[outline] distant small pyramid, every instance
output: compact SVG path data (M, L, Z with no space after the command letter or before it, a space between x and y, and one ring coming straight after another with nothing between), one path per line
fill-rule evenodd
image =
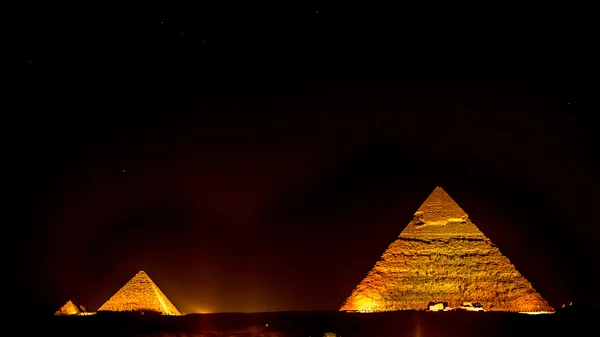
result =
M144 271L139 271L138 273L97 310L100 311L149 311L158 312L164 315L182 315Z
M413 218L399 236L386 250L370 272L357 286L341 307L341 311L378 311L417 310L427 308L429 302L446 302L452 307L458 307L464 302L479 302L488 311L533 312L555 312L552 308L489 239L473 224L463 209L440 187L436 187L430 195L414 214Z
M62 316L77 315L81 313L80 309L70 300L64 304L59 310L55 312L54 316Z

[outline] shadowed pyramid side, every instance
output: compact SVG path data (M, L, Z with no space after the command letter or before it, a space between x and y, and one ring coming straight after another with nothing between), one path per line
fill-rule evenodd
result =
M164 315L182 315L177 309L149 277L144 271L140 271L116 293L97 310L100 311L151 311L158 312Z
M553 308L535 291L530 283L517 271L515 267L483 233L469 219L467 215L441 187L436 187L395 241L386 250L374 267L352 292L340 309L344 311L384 311L425 309L429 302L446 302L453 307L459 306L464 302L479 302L488 311L534 312L554 312Z

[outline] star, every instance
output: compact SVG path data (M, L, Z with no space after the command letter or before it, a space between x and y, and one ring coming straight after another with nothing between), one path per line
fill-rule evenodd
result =
M126 170L125 169L122 170L125 174Z

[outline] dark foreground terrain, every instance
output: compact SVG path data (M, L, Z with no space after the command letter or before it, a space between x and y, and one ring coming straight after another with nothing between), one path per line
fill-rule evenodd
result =
M550 315L531 315L504 313L405 311L384 313L303 312L242 313L196 314L181 316L168 316L121 314L101 314L89 316L48 317L39 321L21 325L19 331L22 335L33 336L146 336L217 337L266 336L270 337L307 336L317 337L328 336L346 337L363 336L379 337L400 336L475 336L479 337L492 336L569 336L581 334L586 330L586 325L591 325L593 317L588 311L563 310Z

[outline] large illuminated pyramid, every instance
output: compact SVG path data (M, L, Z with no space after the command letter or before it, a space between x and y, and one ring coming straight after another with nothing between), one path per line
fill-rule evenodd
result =
M182 315L144 271L139 271L136 275L119 290L106 302L97 311L149 311L158 312L164 315Z
M436 187L414 215L412 219L396 240L390 245L373 268L352 292L341 307L341 311L385 311L426 309L429 302L447 302L450 307L458 307L464 302L479 302L486 311L502 311L535 313L554 312L552 308L489 239L480 231L456 202L440 187Z

